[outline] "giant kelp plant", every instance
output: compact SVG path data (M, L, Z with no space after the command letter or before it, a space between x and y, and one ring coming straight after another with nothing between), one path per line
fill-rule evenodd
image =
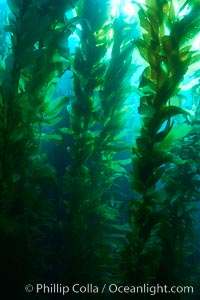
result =
M51 1L22 1L8 1L9 9L9 17L5 36L10 38L10 44L1 62L0 79L0 142L1 146L0 155L0 226L1 254L1 271L6 282L16 287L16 291L23 289L23 279L33 275L35 266L40 261L40 268L44 264L42 254L37 252L37 243L42 237L41 225L51 226L52 215L50 214L49 205L45 202L49 184L53 186L55 179L55 171L45 161L40 147L41 139L41 127L45 124L55 123L55 113L49 110L49 100L47 96L53 80L57 78L64 63L66 69L67 60L59 56L59 39L70 34L70 24L64 17L65 10L71 8L71 2L60 1L59 5ZM13 247L16 251L13 256Z
M142 30L143 36L137 43L141 55L148 64L143 73L140 84L140 88L143 92L138 110L142 117L142 125L140 133L136 140L136 145L133 149L133 167L132 184L133 190L137 192L138 196L129 202L129 222L133 232L128 235L129 244L128 254L127 279L135 278L135 282L159 282L171 284L185 282L186 277L181 278L181 271L190 246L187 235L192 223L187 221L190 213L188 207L194 200L191 195L187 202L178 203L177 191L169 187L170 177L166 179L166 169L177 170L178 166L192 162L180 157L180 153L175 154L172 150L174 141L187 135L193 128L187 124L178 125L173 118L179 114L188 115L180 106L173 105L173 96L178 94L181 82L189 67L199 59L198 52L191 50L192 40L199 31L199 3L195 1L147 1L142 5L138 4L139 8L138 14ZM177 208L180 204L183 210L187 209L187 214L181 214L181 219ZM190 10L187 15L181 14L186 7ZM180 182L178 189L182 187Z
M67 167L64 182L67 197L64 202L66 207L66 220L64 224L64 235L66 240L65 261L68 281L78 280L84 283L89 281L98 282L104 282L119 276L119 266L116 259L120 250L120 239L123 240L122 232L124 228L116 223L118 219L117 201L112 202L115 179L126 172L122 166L126 161L115 159L116 153L128 148L120 144L120 138L127 133L121 132L124 126L126 113L123 106L131 89L126 87L130 77L133 46L132 42L129 38L134 24L127 24L121 16L114 20L110 17L110 1L80 1L77 11L79 17L88 21L81 24L80 42L77 48L72 64L75 98L68 107L70 119L70 128L64 128L60 130L70 135L72 139L72 145L67 148L72 158L72 163ZM110 58L107 50L112 52Z

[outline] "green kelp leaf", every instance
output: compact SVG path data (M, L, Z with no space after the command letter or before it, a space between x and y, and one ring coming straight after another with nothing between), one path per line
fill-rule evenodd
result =
M51 126L58 124L62 119L62 117L54 117L52 118L47 118L43 119L43 120L44 125L48 125L47 124Z
M60 128L59 131L65 134L72 135L74 134L74 131L72 129L68 128Z
M41 136L41 140L44 141L48 142L52 141L56 141L58 142L62 141L62 136L58 134L44 134L44 132Z
M92 86L94 91L99 91L99 93L102 89L102 88L104 81L104 75L101 71L99 67L99 70L96 70L95 73L97 74L92 74L91 76L95 79L92 83L91 81L91 88Z
M122 167L117 164L113 164L112 167L115 172L118 173L122 174L126 174L126 169Z
M143 39L137 39L135 43L139 50L140 54L145 61L148 62L148 48L145 42L146 41L141 40Z
M175 203L173 202L176 202L182 194L182 192L181 191L177 191L173 197L171 199L170 203L171 205Z
M192 68L194 73L194 71L197 71L199 70L200 58L200 51L194 51L193 55L192 56L189 61L189 65L188 69L191 69Z
M174 155L171 161L175 164L179 165L183 165L189 162L188 161L188 160L181 159L180 157Z
M170 149L172 145L172 143L178 139L180 139L182 138L192 131L192 126L188 125L182 125L178 126L174 126L162 142L161 141L159 148L160 146L164 149Z
M127 223L125 224L114 224L112 225L113 229L115 229L119 231L130 232L132 232L131 229L130 225Z
M131 158L127 158L129 159L124 159L112 160L113 163L116 163L120 165L129 165L131 162Z
M62 111L64 107L69 101L69 97L64 96L66 97L61 97L54 99L45 99L45 111L46 115L48 118L55 117Z
M112 233L108 234L105 234L105 238L106 237L110 240L115 241L122 240L126 239L126 238L123 233Z
M157 118L163 122L166 120L167 120L172 117L180 114L188 115L189 113L185 110L177 106L169 106L162 108L158 114L157 113Z
M131 130L130 130L126 129L128 130L123 130L118 133L114 138L113 140L116 142L121 141L123 141L123 138L126 138L130 133L131 135Z
M103 150L106 151L112 151L117 153L122 152L128 150L129 150L130 146L131 145L127 143L127 147L125 143L122 144L125 146L115 145L110 143L108 144L104 144L103 146Z
M140 21L140 23L142 27L147 33L151 33L152 28L152 24L150 22L146 13L143 9L139 9L138 14Z
M165 168L162 163L162 159L161 157L160 164L159 162L157 168L154 169L152 180L156 183L157 182L161 179L163 174L164 174L165 170ZM163 156L163 160L165 159Z

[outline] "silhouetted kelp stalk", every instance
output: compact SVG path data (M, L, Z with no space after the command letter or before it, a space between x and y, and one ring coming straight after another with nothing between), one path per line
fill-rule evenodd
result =
M66 260L66 275L69 280L83 282L107 282L116 279L120 273L119 265L116 258L119 254L124 236L125 226L116 225L119 218L118 205L117 201L112 202L112 195L116 177L127 175L123 166L127 162L115 160L115 154L126 149L127 145L121 145L122 136L127 134L127 130L121 131L124 127L126 114L124 108L124 104L130 91L127 87L132 69L132 58L133 44L130 40L130 33L132 36L133 24L126 24L122 16L114 20L110 16L110 1L81 1L76 13L88 22L82 24L80 39L80 45L78 45L72 65L74 76L74 85L75 99L68 108L70 119L70 128L62 129L72 137L73 141L68 150L73 160L71 165L67 167L64 182L66 197L65 203L66 207L66 222L64 222L64 234L66 242L65 252ZM111 58L106 60L107 51L111 48Z
M129 246L126 253L127 261L126 277L127 281L134 281L141 284L145 282L181 283L181 274L177 272L178 267L182 258L182 267L185 262L185 255L182 255L179 240L180 235L191 223L187 224L187 215L182 215L181 221L174 226L173 218L176 213L176 197L172 200L172 195L175 191L168 193L170 177L166 182L165 175L166 171L170 169L178 170L178 166L192 161L182 159L179 153L175 154L172 150L175 144L193 129L190 125L184 124L180 127L173 123L174 117L181 114L185 115L189 113L181 108L170 103L170 99L179 92L181 83L190 65L199 59L198 52L190 51L192 40L199 31L200 9L198 1L146 1L144 5L134 1L138 6L138 14L144 38L138 40L137 45L141 55L148 64L143 73L140 84L140 88L144 93L140 100L138 111L142 116L142 125L140 134L136 140L136 145L133 149L132 164L133 162L132 188L138 195L129 202L129 222L132 232L127 235ZM182 13L187 5L189 10L187 14ZM181 246L187 240L182 239Z
M48 164L40 150L41 136L41 126L48 124L55 124L55 118L58 113L58 106L56 112L49 111L49 102L48 95L54 79L58 77L63 69L69 64L67 59L62 59L59 55L60 50L58 41L62 36L66 37L70 34L71 22L64 18L65 10L71 7L70 2L60 1L59 5L53 1L15 1L7 1L10 9L8 24L5 28L11 37L10 49L5 58L5 68L1 66L0 77L0 142L1 146L0 153L0 225L1 253L1 269L3 273L4 280L12 286L17 286L15 292L24 290L23 280L29 278L33 279L35 266L42 270L46 267L44 261L45 252L41 253L37 245L43 235L42 226L51 227L54 219L47 197L47 191L50 185L55 185L55 170ZM60 110L63 105L59 104Z

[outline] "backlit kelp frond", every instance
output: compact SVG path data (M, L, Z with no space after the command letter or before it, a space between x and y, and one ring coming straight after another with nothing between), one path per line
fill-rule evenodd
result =
M185 119L190 113L178 105L173 106L173 97L178 94L185 75L192 64L196 62L198 52L192 50L192 42L199 30L200 5L197 1L147 1L142 4L135 2L138 7L138 14L142 31L142 38L138 39L136 43L142 57L148 64L143 73L140 83L143 94L140 99L140 104L138 111L142 117L142 125L139 137L136 140L136 146L133 150L133 165L132 186L134 191L138 193L138 197L129 202L129 219L133 234L128 236L130 246L128 251L135 257L128 272L128 277L135 275L136 282L155 282L160 279L166 281L180 280L175 264L180 245L176 244L169 254L169 263L172 273L161 274L160 270L164 264L164 250L167 246L167 241L164 237L164 230L171 226L170 221L165 218L165 209L168 205L170 200L166 191L164 174L171 165L187 165L188 161L173 152L174 141L178 142L192 130L191 126L184 125L182 132L180 127L175 121L175 116L184 115ZM176 228L177 237L181 228ZM173 214L173 209L169 212Z

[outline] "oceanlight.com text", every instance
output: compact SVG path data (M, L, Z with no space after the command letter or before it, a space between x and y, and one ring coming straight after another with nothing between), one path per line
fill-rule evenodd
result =
M105 284L101 286L95 285L91 283L84 285L77 283L71 286L58 283L47 284L43 283L39 283L34 285L28 283L25 287L25 291L28 293L32 293L34 292L38 294L55 294L66 295L70 293L77 294L104 294L102 293L111 294L147 294L153 296L159 294L194 294L194 286L172 286L156 284L156 285L145 284L138 286L133 286L135 285L130 286L113 284Z

